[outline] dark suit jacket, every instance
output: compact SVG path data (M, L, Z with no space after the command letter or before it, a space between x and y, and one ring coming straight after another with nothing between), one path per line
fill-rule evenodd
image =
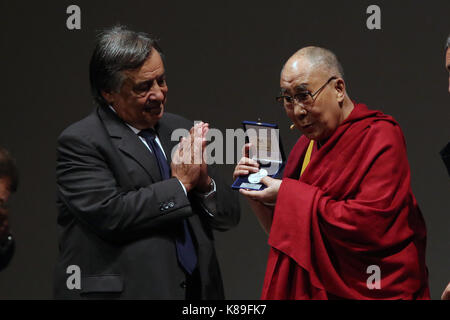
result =
M12 258L14 254L15 248L15 243L14 238L10 235L7 240L3 243L0 243L0 271L8 266L8 265Z
M224 231L238 223L240 214L237 196L214 172L214 168L208 168L210 176L216 181L217 211L213 218L203 210L199 199L193 195L186 196L179 181L175 178L162 181L156 159L133 131L108 108L97 108L91 115L67 128L59 137L56 174L57 178L57 196L59 235L59 256L55 270L54 294L58 298L185 299L186 277L177 260L174 238L182 229L182 219L187 218L192 231L197 251L201 299L224 299L224 294L220 271L215 251L213 229ZM191 128L192 122L173 114L165 113L156 128L162 145L169 161L172 149L176 143L171 141L171 132L178 128ZM67 268L72 265L79 266L81 273L81 288L69 290L67 284L69 276Z

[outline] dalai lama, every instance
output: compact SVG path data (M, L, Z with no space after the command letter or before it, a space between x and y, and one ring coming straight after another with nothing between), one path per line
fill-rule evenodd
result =
M428 274L425 262L426 232L425 223L410 186L410 173L404 137L399 125L392 117L371 109L364 104L353 102L347 94L342 68L335 55L325 48L306 47L295 53L283 67L280 81L281 93L277 98L296 128L303 134L290 153L282 180L265 177L260 181L268 187L262 191L239 190L249 201L262 226L269 235L270 250L262 294L262 299L429 299ZM248 144L234 172L234 177L258 171L258 163L248 158Z

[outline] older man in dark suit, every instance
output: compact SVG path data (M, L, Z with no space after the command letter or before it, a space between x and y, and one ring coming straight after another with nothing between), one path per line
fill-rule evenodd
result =
M99 105L91 115L67 128L58 138L57 176L60 241L60 252L55 275L55 297L61 298L187 299L224 299L223 286L214 246L213 229L225 231L239 222L239 208L237 198L212 168L208 168L202 155L208 124L200 123L193 127L191 122L179 116L164 112L168 89L160 47L149 35L132 31L122 27L113 27L100 35L90 63L90 77L92 92ZM179 144L171 138L173 131L181 128L191 131Z

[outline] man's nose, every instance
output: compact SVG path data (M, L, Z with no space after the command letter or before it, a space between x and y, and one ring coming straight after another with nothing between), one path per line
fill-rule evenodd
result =
M303 105L295 101L294 104L294 115L297 117L304 117L307 113L307 112Z
M165 90L167 93L167 87L163 86L160 86L155 80L155 82L151 89L149 99L155 101L160 101L164 100L165 95L164 92Z

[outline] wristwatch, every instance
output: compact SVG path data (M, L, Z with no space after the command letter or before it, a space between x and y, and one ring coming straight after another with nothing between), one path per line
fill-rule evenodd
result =
M202 197L204 199L208 198L210 195L216 192L216 185L214 179L211 178L211 180L209 185L210 191L206 193L204 193L196 192L198 196Z

